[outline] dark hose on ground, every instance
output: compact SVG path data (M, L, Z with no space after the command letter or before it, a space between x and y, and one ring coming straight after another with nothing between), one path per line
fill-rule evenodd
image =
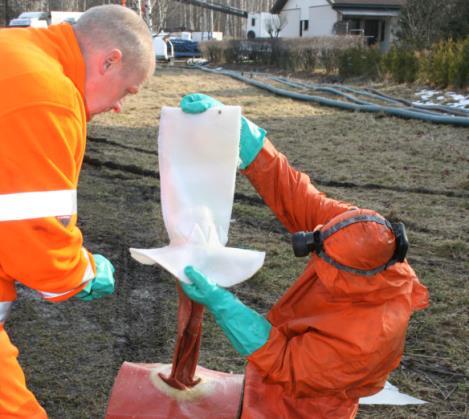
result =
M386 106L364 102L365 103L350 103L314 95L310 95L291 91L279 88L273 86L244 76L237 72L220 69L212 69L201 66L194 66L194 68L204 71L216 74L222 74L270 92L277 95L303 101L316 103L321 105L353 111L361 111L387 114L407 119L415 119L435 123L469 127L469 117L453 115L439 115L427 110L412 109L399 107ZM344 95L341 91L336 93Z

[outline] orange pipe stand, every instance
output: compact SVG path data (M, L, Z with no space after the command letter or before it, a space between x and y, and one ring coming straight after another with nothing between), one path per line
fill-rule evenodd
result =
M122 366L115 381L106 414L105 419L181 419L189 418L194 419L235 419L239 417L243 380L243 374L230 374L209 370L199 366L196 370L196 374L201 380L197 385L189 389L178 390L171 387L164 382L159 375L171 369L171 364L143 364L125 362Z
M172 364L149 364L124 362L115 381L111 394L105 419L155 419L159 418L176 419L190 418L195 419L235 419L239 417L243 385L243 375L218 372L197 366L202 328L203 306L192 302L183 292L177 282L177 287L179 298L177 339Z

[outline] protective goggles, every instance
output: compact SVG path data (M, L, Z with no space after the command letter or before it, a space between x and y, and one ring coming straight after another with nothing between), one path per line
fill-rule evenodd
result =
M299 232L292 235L292 244L295 256L299 257L303 257L313 252L328 263L340 270L359 275L372 276L386 269L396 263L404 261L408 250L409 244L404 224L400 222L398 223L391 223L387 220L378 216L368 215L359 215L339 222L325 231L319 230L312 232ZM388 262L373 269L365 270L350 267L342 264L335 260L326 253L323 244L326 239L341 229L357 222L373 222L387 226L394 233L396 246L394 253Z

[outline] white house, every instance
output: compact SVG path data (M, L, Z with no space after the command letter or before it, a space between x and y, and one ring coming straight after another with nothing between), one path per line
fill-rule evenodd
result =
M272 8L271 12L282 15L286 22L279 35L286 38L324 36L347 34L363 34L367 39L369 44L378 44L382 50L387 50L392 42L397 26L400 10L405 4L407 0L277 0Z

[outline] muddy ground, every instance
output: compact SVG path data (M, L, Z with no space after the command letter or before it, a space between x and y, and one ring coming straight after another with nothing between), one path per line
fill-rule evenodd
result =
M405 221L412 244L408 258L421 279L431 289L432 307L413 316L408 333L405 356L399 369L389 379L402 390L431 403L417 407L369 407L360 409L359 418L468 418L468 341L469 185L469 129L319 107L274 96L225 77L172 67L159 70L139 96L127 99L122 115L111 114L98 117L89 125L89 140L79 188L79 215L86 246L93 252L107 255L116 266L117 290L112 297L88 303L77 301L55 304L42 302L29 290L19 287L19 297L7 326L10 336L21 352L20 358L31 388L53 419L102 418L115 377L123 361L170 363L175 340L177 296L173 279L159 268L140 265L129 257L128 247L159 247L168 243L160 208L156 146L159 112L162 105L176 106L182 94L197 91L215 96L225 103L242 105L244 114L268 131L268 135L296 166L309 174L319 188L331 196L377 210L394 220ZM288 236L245 179L239 176L230 235L230 245L267 251L265 266L254 278L235 288L237 296L264 314L302 270L304 261L293 258ZM243 372L244 361L232 348L210 317L206 315L200 361L203 366L222 371Z

